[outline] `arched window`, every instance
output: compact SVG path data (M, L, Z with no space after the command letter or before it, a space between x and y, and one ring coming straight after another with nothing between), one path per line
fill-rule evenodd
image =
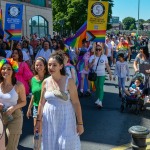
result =
M37 33L39 37L43 37L47 35L48 35L48 21L44 18L40 16L36 16L32 17L29 21L30 33L31 34Z

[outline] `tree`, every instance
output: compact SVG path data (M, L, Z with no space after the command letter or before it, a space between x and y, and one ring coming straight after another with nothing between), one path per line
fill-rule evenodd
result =
M131 25L134 24L135 26L135 18L129 17L125 17L127 18L124 18L122 22L123 22L123 25L125 30L129 30Z
M139 19L139 22L143 24L145 21L144 19ZM138 21L138 20L137 19L137 21Z
M150 23L150 19L149 18L146 22Z
M128 29L131 30L136 29L136 28L135 24L131 24L130 28Z
M77 31L77 29L79 29L83 23L87 20L87 16L88 2L87 0L52 0L53 15L54 29L54 30L59 32L63 29L68 31L70 34L70 31L74 31L73 32ZM109 3L108 19L108 23L112 14L113 0L100 0L103 1L108 1ZM59 20L64 20L64 24L62 28L62 26L59 22L61 21ZM107 27L109 30L110 26L109 23Z

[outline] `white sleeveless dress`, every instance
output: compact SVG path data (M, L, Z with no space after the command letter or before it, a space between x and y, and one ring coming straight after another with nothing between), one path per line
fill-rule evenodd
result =
M79 136L77 134L76 123L76 119L74 110L73 106L71 102L69 92L67 91L68 79L70 78L67 78L65 88L65 93L69 94L68 95L68 100L66 101L57 97L51 92L47 90L48 79L47 81L46 79L46 89L45 96L46 102L44 106L43 113L43 121L42 142L42 146L43 150L80 150L81 148Z

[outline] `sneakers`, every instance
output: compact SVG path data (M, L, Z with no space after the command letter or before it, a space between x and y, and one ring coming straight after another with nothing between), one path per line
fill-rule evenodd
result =
M98 98L97 101L94 103L99 107L103 107L102 104L102 100L101 102Z
M99 100L98 98L95 102L96 106L97 105L99 104Z

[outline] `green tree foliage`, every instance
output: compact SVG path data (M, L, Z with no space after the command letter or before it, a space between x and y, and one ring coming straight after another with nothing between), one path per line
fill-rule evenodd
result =
M123 19L123 25L125 30L129 30L131 25L134 24L135 26L135 18L129 17L127 17Z
M144 19L139 19L139 22L143 24L145 21ZM137 21L138 21L138 20L137 19Z
M70 31L75 32L87 19L87 18L88 0L52 0L53 15L54 29L54 30L59 32L63 30L68 31L68 34L70 34ZM108 23L109 21L112 13L113 1L114 0L99 0L102 1L107 1L109 2ZM111 26L108 24L107 28L109 29ZM62 23L62 19L64 23L63 25Z
M136 29L136 28L135 24L131 24L130 28L128 29L131 30Z
M150 19L149 18L146 22L150 23Z

